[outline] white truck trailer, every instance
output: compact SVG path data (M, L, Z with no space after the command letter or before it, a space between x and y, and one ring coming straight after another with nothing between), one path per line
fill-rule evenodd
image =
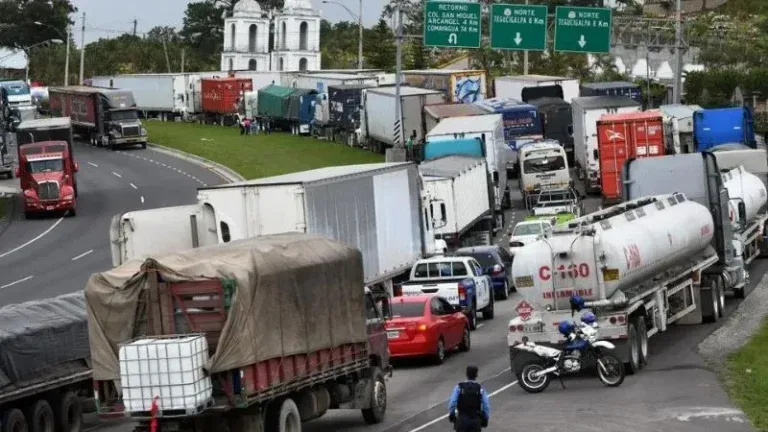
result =
M432 217L435 221L435 236L446 241L449 248L454 248L490 244L493 232L493 212L490 205L492 193L485 160L477 158L459 155L451 155L424 162L418 166L424 182L424 190L432 197L438 200L439 204L431 206Z
M345 243L362 251L365 281L370 286L378 285L392 294L392 280L406 273L417 259L445 250L445 242L434 240L433 222L428 215L427 206L441 204L422 195L417 165L410 163L380 163L322 168L308 171L198 189L198 204L132 212L114 216L110 231L113 265L117 266L129 260L145 257L153 253L163 253L229 242L235 240L285 232L305 232L319 234Z
M667 141L667 146L674 149L674 154L687 153L694 153L696 150L693 140L693 113L697 110L703 109L699 106L695 105L669 104L671 105L661 105L658 110L662 115L664 121L665 133L665 138Z
M525 102L547 97L562 99L569 103L575 98L580 96L580 87L579 80L575 78L551 76L539 75L520 75L518 76L504 76L496 78L494 84L496 98L510 98Z
M138 110L152 116L159 115L163 117L169 117L181 116L190 111L187 105L187 89L192 81L189 74L177 74L162 73L158 74L145 74L123 75L99 76L91 78L91 86L130 90L134 96Z

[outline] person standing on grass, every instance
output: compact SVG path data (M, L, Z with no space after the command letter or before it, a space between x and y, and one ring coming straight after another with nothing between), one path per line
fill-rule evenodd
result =
M243 122L243 126L245 130L245 135L250 135L251 127L251 121L249 118L245 118Z

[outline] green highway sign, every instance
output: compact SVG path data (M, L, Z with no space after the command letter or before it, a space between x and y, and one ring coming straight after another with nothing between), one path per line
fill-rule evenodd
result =
M554 51L563 52L592 53L610 53L612 17L611 9L607 8L583 7L571 7L561 6L556 8L555 17Z
M481 41L481 7L480 3L440 1L425 1L424 46L464 48L479 48Z
M546 51L547 33L547 21L548 7L544 5L494 4L491 6L490 25L490 47L496 49Z

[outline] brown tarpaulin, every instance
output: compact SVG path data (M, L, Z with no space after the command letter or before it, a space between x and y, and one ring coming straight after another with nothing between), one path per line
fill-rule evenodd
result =
M128 262L110 271L91 275L85 290L88 312L89 335L94 380L119 380L118 346L134 338L135 319L140 292L149 286L149 277L158 274L166 283L212 279L236 279L237 289L217 349L206 368L212 373L234 369L272 358L309 352L342 344L365 342L367 338L364 303L362 256L358 250L316 235L287 233L242 240L226 244L151 257L143 261Z

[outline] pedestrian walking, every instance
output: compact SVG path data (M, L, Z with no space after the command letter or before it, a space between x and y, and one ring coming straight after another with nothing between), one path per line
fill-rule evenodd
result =
M245 135L250 135L251 129L251 121L249 118L245 118L243 122L243 126L245 131Z
M459 383L455 386L449 401L449 421L454 424L454 430L458 432L480 432L482 428L487 427L491 413L488 395L479 383L476 382L478 374L478 367L469 365L466 369L466 374L467 380Z

